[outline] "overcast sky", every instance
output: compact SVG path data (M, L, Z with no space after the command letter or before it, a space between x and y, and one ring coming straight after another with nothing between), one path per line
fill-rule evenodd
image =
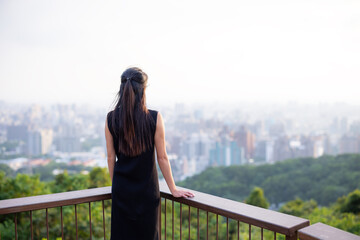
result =
M285 102L290 100L301 102L333 102L342 101L360 105L360 1L356 0L303 0L299 1L283 0L255 0L247 1L176 0L68 1L8 1L0 0L0 100L23 103L84 103L109 106L119 88L121 74L128 66L140 66L149 76L149 85L147 91L147 101L150 105L179 102L214 102L266 101Z

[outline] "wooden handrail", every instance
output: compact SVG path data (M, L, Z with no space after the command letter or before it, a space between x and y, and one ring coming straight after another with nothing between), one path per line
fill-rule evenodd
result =
M194 198L177 198L173 197L165 182L160 182L160 191L161 197L167 199L186 204L190 206L214 213L246 223L280 233L290 237L295 236L298 230L309 225L309 220L250 205L235 201L200 192L178 187L182 189L191 191L196 194ZM97 188L59 193L3 200L0 201L0 214L5 214L50 208L96 201L111 199L111 187L103 187Z
M50 194L40 195L28 197L17 198L4 200L0 200L0 215L3 214L15 213L27 211L64 206L83 203L111 199L111 187L100 187L102 188L97 188L81 190Z
M312 225L299 230L299 239L302 240L316 240L320 239L333 240L340 240L344 239L349 240L360 240L360 236L338 229L322 223L316 223Z
M352 239L360 240L360 236L358 236L322 223L317 223L309 226L309 220L250 205L235 201L200 192L180 187L177 188L190 191L195 194L195 198L177 198L173 197L165 182L160 182L160 197L173 201L185 204L189 206L213 213L272 231L286 235L286 239L297 239L297 234L301 240L334 239ZM0 215L14 213L64 206L111 199L111 187L105 187L58 193L19 198L0 200Z
M278 212L258 207L235 201L200 192L183 188L178 188L193 192L196 196L193 198L176 198L172 196L166 184L167 183L160 183L161 196L167 199L186 204L190 206L214 213L256 226L280 233L290 237L295 235L298 230L309 225L309 220Z

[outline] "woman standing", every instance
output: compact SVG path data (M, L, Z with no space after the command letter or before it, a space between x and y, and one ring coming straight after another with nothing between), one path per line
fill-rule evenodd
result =
M170 163L167 157L165 145L165 132L163 120L161 115L158 111L147 109L145 91L148 78L146 74L139 68L129 68L122 73L121 78L121 83L117 102L115 108L107 114L105 126L105 131L109 172L112 182L111 240L159 240L158 220L160 196L157 171L155 161L155 154L154 147L156 150L158 163L164 177L171 192L174 197L194 197L193 193L177 189L172 176Z

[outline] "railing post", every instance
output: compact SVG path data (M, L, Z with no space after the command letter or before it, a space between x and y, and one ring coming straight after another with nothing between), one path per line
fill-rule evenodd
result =
M297 240L298 238L297 234L298 236L297 230L293 236L286 235L286 240Z

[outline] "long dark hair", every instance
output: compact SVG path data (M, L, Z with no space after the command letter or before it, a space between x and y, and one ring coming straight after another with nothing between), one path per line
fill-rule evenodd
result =
M146 97L145 93L148 77L140 68L133 67L127 69L122 73L120 89L117 95L117 102L112 113L112 126L114 134L118 136L118 150L124 154L130 156L136 156L153 146L153 140L151 132L156 125L146 106Z

